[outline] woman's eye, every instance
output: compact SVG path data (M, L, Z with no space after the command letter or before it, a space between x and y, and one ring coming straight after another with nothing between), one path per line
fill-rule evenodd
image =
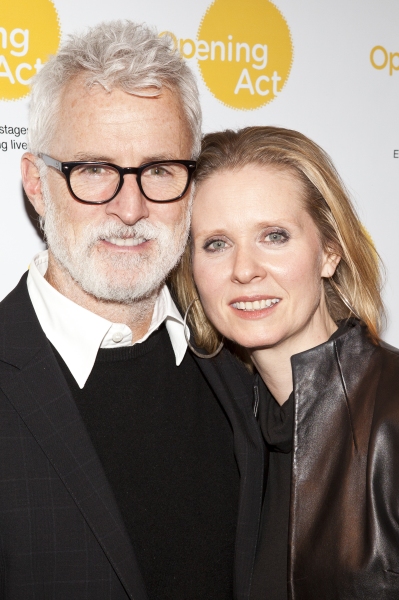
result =
M270 233L265 236L265 241L273 244L277 244L286 242L288 238L288 236L283 232L282 232L275 231Z
M205 250L211 252L216 252L225 249L227 245L225 241L221 240L214 240L205 244L204 247Z

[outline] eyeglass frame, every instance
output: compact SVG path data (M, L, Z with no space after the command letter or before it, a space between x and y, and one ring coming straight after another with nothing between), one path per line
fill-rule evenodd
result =
M38 157L42 159L46 165L54 168L60 172L65 178L69 190L74 199L83 204L98 205L102 205L111 202L121 190L124 183L124 175L131 174L136 175L136 180L140 191L145 198L151 202L164 203L174 202L182 198L187 191L191 182L196 166L196 161L190 160L162 160L152 161L144 164L139 167L130 167L124 168L112 163L101 161L70 161L62 162L43 153L39 153ZM108 166L114 168L119 174L119 183L113 196L109 200L95 201L87 201L80 198L73 192L70 181L71 171L79 165L85 165ZM185 166L187 170L187 183L182 193L176 197L169 200L157 200L148 197L144 191L141 182L141 173L150 166L161 164L177 164Z

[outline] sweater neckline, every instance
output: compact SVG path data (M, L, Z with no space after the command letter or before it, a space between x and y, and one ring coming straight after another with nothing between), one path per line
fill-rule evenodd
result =
M164 322L160 327L151 334L145 341L129 346L117 348L100 348L97 353L96 362L114 362L135 359L151 352L164 337L168 337L166 328Z

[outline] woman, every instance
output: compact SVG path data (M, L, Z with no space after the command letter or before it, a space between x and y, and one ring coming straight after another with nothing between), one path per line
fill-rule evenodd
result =
M223 337L244 350L254 367L254 403L268 455L259 539L252 580L251 600L304 600L370 598L399 599L399 351L382 344L379 337L383 308L380 293L379 259L371 241L359 221L338 176L328 157L314 142L294 131L269 127L251 127L238 132L228 131L206 135L197 168L191 242L175 281L177 293L189 319L197 345L213 354ZM227 375L232 362L217 358L219 368Z

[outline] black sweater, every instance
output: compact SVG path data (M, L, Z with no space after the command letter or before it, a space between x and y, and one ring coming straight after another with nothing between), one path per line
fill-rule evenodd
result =
M60 356L55 352L117 500L140 565L150 600L232 600L233 568L239 478L233 450L232 431L225 415L189 351L180 366L176 367L174 355L166 328L162 326L143 343L126 348L100 349L90 377L81 391Z

